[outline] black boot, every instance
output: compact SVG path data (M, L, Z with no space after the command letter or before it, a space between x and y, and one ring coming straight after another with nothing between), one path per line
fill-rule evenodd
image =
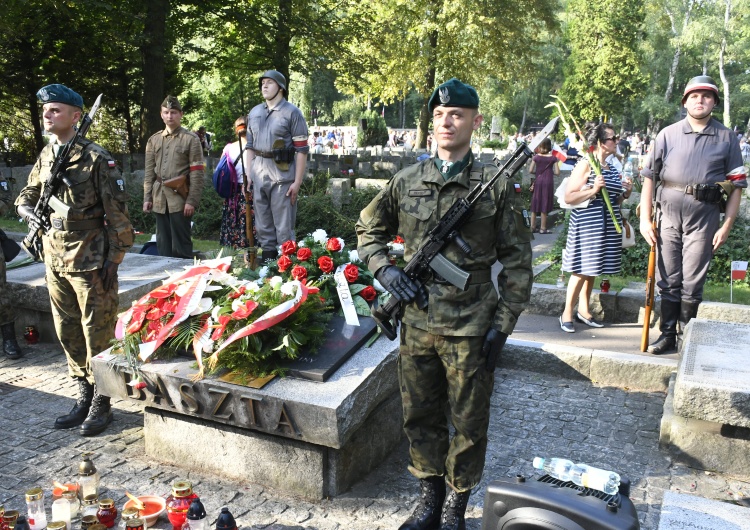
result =
M662 299L661 304L661 322L660 326L661 334L657 340L647 348L647 352L653 354L660 354L676 352L677 322L680 314L681 302L675 302Z
M57 418L54 425L55 429L67 429L81 425L87 417L94 395L94 385L90 383L84 378L77 378L79 387L79 397L69 414Z
M399 528L399 530L437 530L439 525L441 510L445 498L446 490L445 480L441 477L434 477L420 480L421 496L419 503L412 514Z
M439 530L466 530L465 519L465 514L471 491L461 492L457 492L451 488L447 495L443 505Z
M9 359L17 359L22 357L24 353L20 347L16 339L14 323L12 322L0 326L0 329L2 333L3 341L3 348L6 355Z
M85 420L81 426L80 432L82 436L94 436L104 431L109 423L113 420L113 414L111 410L110 397L101 395L97 393L95 387L94 396L89 413Z
M264 262L268 260L275 260L278 256L278 252L276 249L272 250L264 250L266 249L262 250L261 261Z
M688 323L697 316L697 314L700 302L691 302L683 300L681 301L678 325L677 344L678 350L682 350L682 343L683 335Z

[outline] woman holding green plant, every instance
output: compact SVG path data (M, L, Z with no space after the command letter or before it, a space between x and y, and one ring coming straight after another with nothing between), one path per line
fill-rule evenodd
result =
M571 209L568 233L563 258L562 271L571 273L567 289L565 310L560 318L561 330L570 333L575 332L573 319L592 327L598 328L604 326L594 319L591 313L589 303L596 276L617 274L621 271L622 237L619 228L621 220L618 204L632 192L632 181L623 181L619 172L605 160L616 151L617 137L611 124L604 123L597 125L589 122L586 126L586 139L590 156L585 157L575 166L566 186L565 201L574 206L589 199L588 207ZM607 202L615 205L611 214ZM578 306L574 316L573 310L577 300ZM609 201L605 201L603 194L607 194Z

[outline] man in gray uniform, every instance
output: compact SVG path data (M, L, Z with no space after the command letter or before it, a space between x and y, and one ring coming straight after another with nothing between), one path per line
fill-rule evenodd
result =
M661 296L661 335L647 350L654 355L677 350L678 323L681 331L697 313L711 256L727 239L739 209L742 188L747 188L746 174L737 136L710 115L719 100L718 87L710 76L697 76L690 80L684 91L682 102L688 112L685 119L662 130L656 138L654 147L642 172L644 178L640 207L640 231L648 243L657 246L657 282ZM653 230L651 221L654 185L656 185L657 231ZM724 192L728 192L724 222L720 227L720 210Z
M295 239L294 229L296 221L297 197L305 173L307 154L309 150L307 124L300 110L285 99L286 80L280 72L271 69L260 77L260 88L265 101L252 109L247 118L247 141L245 163L249 177L247 184L249 193L252 186L257 239L262 250L262 260L275 259L278 254L277 247L285 241Z

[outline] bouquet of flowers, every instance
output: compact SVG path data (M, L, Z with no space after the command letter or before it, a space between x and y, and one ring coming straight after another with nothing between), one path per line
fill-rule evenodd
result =
M602 176L601 167L599 159L593 155L593 151L598 146L588 146L584 135L563 100L558 97L553 95L552 97L555 101L546 106L556 108L565 129L565 133L572 147L574 147L585 156L590 166L594 171L597 176ZM601 194L609 212L617 233L621 233L622 229L617 220L606 187L601 188ZM570 122L575 126L575 133L572 128Z
M319 296L330 308L341 309L342 299L337 290L336 275L342 275L346 282L351 300L359 316L371 316L369 304L385 292L359 258L356 250L346 251L343 239L335 237L329 237L324 230L318 229L300 242L286 241L281 246L281 255L275 262L270 262L259 270L258 274L261 278L271 275L278 275L287 280L296 280L302 282L314 281L319 290Z
M206 363L209 369L225 368L246 376L284 375L283 361L297 357L301 347L307 345L312 351L322 343L325 326L330 315L323 311L324 306L317 296L308 296L319 291L314 285L296 280L285 281L277 275L266 281L243 280L229 272L231 257L199 263L165 280L163 285L145 295L120 316L116 325L113 351L123 353L135 375L132 385L143 384L139 366L150 358L170 358L182 351L193 350L199 370L194 379L203 378Z

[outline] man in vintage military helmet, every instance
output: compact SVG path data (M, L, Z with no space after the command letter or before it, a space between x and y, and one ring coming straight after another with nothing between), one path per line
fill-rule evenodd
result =
M100 146L88 140L81 140L72 149L72 155L65 170L67 178L76 185L72 187L63 186L58 198L69 208L67 217L55 211L50 216L51 229L42 237L47 282L56 332L67 358L69 375L78 381L79 396L70 413L57 418L53 427L63 429L80 426L80 433L87 436L101 433L113 419L109 397L99 394L91 368L92 357L107 349L113 336L118 304L118 268L133 243L134 233L128 215L125 182L112 156ZM42 88L37 95L43 106L44 129L54 137L43 149L15 203L18 214L31 226L39 226L43 222L33 213L56 156L64 144L73 140L75 133L74 127L80 120L83 104L81 96L64 85L54 84Z
M286 241L295 239L295 231L298 193L304 177L309 149L307 124L301 111L285 99L287 84L285 77L277 70L268 70L259 78L259 86L265 102L254 107L248 114L245 159L245 166L248 174L247 191L252 186L256 234L262 253L262 260L275 259L278 255L278 246Z
M671 353L679 349L679 340L688 322L697 315L711 257L726 242L739 210L742 189L747 187L746 173L737 135L710 115L720 100L718 88L712 77L702 75L690 79L681 100L687 112L686 118L661 130L641 174L644 178L640 207L640 231L647 242L657 247L657 283L661 297L660 337L647 348L651 354ZM657 230L652 229L651 219L653 207L657 208ZM720 223L722 203L726 204L724 222ZM653 201L654 186L657 186L656 205Z
M503 177L480 199L470 221L461 230L461 236L473 250L467 255L453 242L442 251L446 258L472 275L465 292L435 274L420 290L399 267L390 264L387 244L398 234L405 239L404 259L409 262L423 239L455 201L466 196L478 183L488 181L497 171L497 167L480 163L470 150L471 135L483 123L476 89L454 78L437 87L427 103L432 114L437 151L435 156L399 171L361 214L356 226L359 255L384 288L403 305L398 372L403 405L404 429L410 445L410 471L420 482L422 494L415 510L399 530L465 529L465 512L471 491L479 483L484 466L491 395L497 358L520 313L528 303L532 282L530 233L522 218L523 207L512 183ZM504 267L497 277L499 296L492 283L491 268L498 259ZM444 414L447 409L456 434L452 437Z
M166 128L151 136L146 145L143 212L154 212L156 220L156 236L158 253L162 256L193 259L193 248L191 234L191 220L200 201L205 179L203 151L200 140L196 134L182 127L183 110L177 98L170 95L165 98L161 106L161 116ZM177 190L163 183L181 176L187 176L188 192L185 198Z

